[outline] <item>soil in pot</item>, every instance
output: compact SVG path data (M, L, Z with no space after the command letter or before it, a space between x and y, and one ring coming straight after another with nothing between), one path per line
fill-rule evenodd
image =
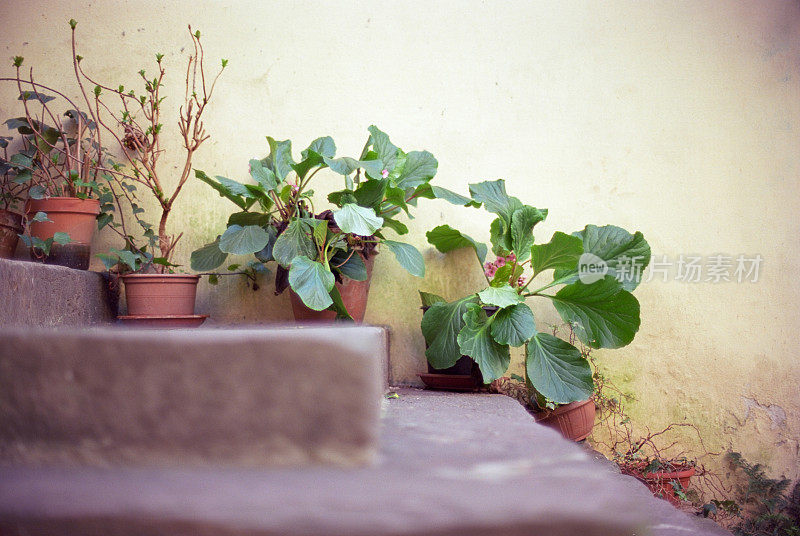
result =
M484 383L480 369L473 359L468 356L461 356L453 366L443 369L436 369L428 362L427 364L428 374L419 374L420 378L427 387L434 389L454 390L463 391L471 391L480 388ZM489 317L497 312L500 308L493 306L485 306L483 309ZM422 306L423 313L428 310L429 306ZM426 343L426 349L429 347Z
M22 215L6 210L0 210L0 258L13 258L18 242L19 236L24 230L22 223Z
M339 291L345 306L355 323L362 323L364 318L367 305L369 291L375 256L378 252L374 252L364 260L367 272L367 279L363 281L356 281L345 277L342 283L336 283L336 287ZM316 311L307 307L295 292L289 289L291 302L295 320L299 322L333 322L336 318L336 313L330 310Z
M137 273L121 276L125 289L126 300L128 311L126 317L160 317L193 316L199 275L173 274L141 274Z
M83 199L68 197L51 197L40 199L29 199L26 205L26 216L29 221L39 212L45 212L50 221L30 222L30 235L45 240L53 237L56 232L63 232L69 235L70 243L63 245L54 242L48 255L35 248L30 249L32 260L84 270L88 269L91 257L91 244L97 224L96 219L100 211L100 202L95 199Z
M558 406L555 410L548 412L540 412L536 420L539 423L557 430L566 438L573 441L579 441L583 440L590 435L594 425L595 417L595 405L592 399L576 402Z

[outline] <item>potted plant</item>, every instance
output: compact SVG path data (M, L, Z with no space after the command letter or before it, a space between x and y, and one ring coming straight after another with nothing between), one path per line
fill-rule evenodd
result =
M570 342L537 330L533 312L526 302L529 297L550 300L561 318L571 326L577 339L590 348L620 348L632 341L640 325L639 303L631 292L638 284L650 258L649 246L640 232L632 234L616 226L589 226L571 235L556 231L548 243L534 244L533 228L547 217L548 211L530 206L507 194L503 180L469 184L472 206L481 206L497 216L490 225L490 239L495 260L487 263L488 247L446 224L427 232L428 241L443 253L466 247L473 248L488 285L479 292L449 302L438 296L423 315L421 327L427 345L426 356L429 364L438 371L446 370L466 355L477 364L484 384L504 376L510 362L510 346L525 347L525 382L533 391L541 407L555 409L557 405L586 401L593 393L592 370L581 351ZM553 276L532 287L532 282L550 272ZM491 317L483 308L488 306L499 308Z
M689 486L691 477L696 474L696 462L683 457L675 458L666 458L658 455L648 456L641 455L637 449L618 457L614 460L619 466L622 473L635 477L646 485L654 495L677 505L682 501L688 500L685 493Z
M336 157L336 145L331 137L316 138L301 154L300 161L294 161L291 140L278 141L268 136L270 152L266 158L249 160L251 183L242 183L223 177L212 178L199 169L195 175L235 204L239 210L230 216L224 234L192 254L192 268L199 271L213 270L224 262L229 254L242 255L254 254L258 263L276 262L275 293L279 294L290 287L294 315L297 320L331 320L337 317L363 321L374 259L379 247L387 248L410 274L422 277L425 271L423 258L414 246L385 237L388 229L401 236L409 231L397 217L404 212L409 215L419 198L442 198L456 204L469 204L471 200L429 183L436 173L438 164L433 155L426 151L405 152L393 144L384 132L371 125L369 137L359 157ZM311 181L320 171L327 169L342 177L343 188L330 193L326 198L335 208L319 211L314 207Z
M11 161L9 154L9 143L13 141L13 137L0 136L0 147L4 157L0 158L0 258L13 258L18 242L19 235L24 232L23 221L23 215L18 211L20 203L26 199L29 180L27 176L28 171Z
M23 104L24 115L6 121L7 128L18 131L20 137L16 153L10 156L6 153L2 163L6 181L4 185L4 199L15 202L20 200L19 191L10 189L12 184L18 185L29 193L24 212L30 233L22 236L34 260L86 270L89 265L91 244L101 211L101 200L108 192L107 176L102 172L104 157L95 122L64 94L35 80L32 69L24 79L21 70L24 59L18 55L13 62L17 77L0 79L15 82L19 90L19 99ZM60 97L70 108L62 114L57 113L52 102L58 98L52 95ZM7 152L9 139L5 138L3 150Z
M208 315L194 315L194 307L198 275L175 273L176 265L172 262L176 245L183 234L169 234L168 219L183 188L191 173L193 157L201 145L209 138L201 118L212 97L217 80L227 65L227 60L222 59L221 68L213 78L207 78L200 31L189 31L193 47L190 53L186 70L184 102L179 111L178 123L184 155L183 164L175 186L170 191L162 178L167 169L158 162L162 153L161 139L163 124L161 120L162 89L165 72L162 54L155 54L155 74L151 79L144 69L138 71L143 83L143 91L127 90L122 86L114 88L97 82L82 68L83 57L77 54L75 42L76 23L70 22L72 30L72 47L75 70L81 90L94 111L93 118L99 126L120 148L123 161L114 163L107 171L122 187L113 190L113 203L118 217L109 219L109 226L115 229L123 239L123 247L98 255L108 269L120 275L125 286L128 315L119 318L124 321L144 325L167 326L198 326ZM155 226L144 219L145 209L139 206L141 191L153 198L159 207L158 222ZM125 222L126 211L130 211L140 231L136 236L129 231ZM107 97L119 103L113 107L106 102ZM83 87L93 86L92 97Z

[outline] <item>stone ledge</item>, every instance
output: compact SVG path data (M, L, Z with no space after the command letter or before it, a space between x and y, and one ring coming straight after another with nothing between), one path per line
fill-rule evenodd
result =
M117 292L112 291L104 274L33 262L0 259L0 326L32 326L87 325L115 322L119 297Z
M270 328L143 331L103 328L78 330L32 329L0 329L0 460L0 464L77 466L294 466L312 464L356 465L371 461L377 449L383 364L387 351L383 329L372 327L274 327Z
M614 473L592 460L580 446L565 441L553 430L535 424L525 410L510 398L498 395L436 393L402 389L398 399L385 400L380 455L376 466L355 469L235 470L212 468L195 470L71 469L6 469L0 483L0 533L14 535L36 533L126 535L152 534L237 536L286 535L395 535L484 536L541 534L551 536L642 536L731 535L709 522L688 517L664 501L654 498L639 481Z

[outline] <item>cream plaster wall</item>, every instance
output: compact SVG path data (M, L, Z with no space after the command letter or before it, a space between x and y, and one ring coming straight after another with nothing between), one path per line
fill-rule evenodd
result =
M512 194L551 213L537 234L545 242L555 229L570 232L588 223L613 223L644 232L656 255L762 254L764 261L758 283L650 282L636 291L642 306L642 328L632 346L601 355L602 366L625 389L635 394L634 417L653 427L685 419L697 424L710 448L732 448L792 478L800 477L800 365L795 337L800 283L797 266L800 151L800 6L795 2L443 2L399 2L175 1L1 2L3 75L11 74L10 58L20 53L42 81L71 89L68 18L78 19L80 48L86 67L104 80L130 86L155 51L167 54L169 105L179 101L187 22L202 30L208 58L231 59L205 121L213 138L198 152L195 167L244 181L249 158L266 154L265 135L294 140L298 151L318 135L333 135L342 155L360 152L368 125L376 123L403 149L429 149L439 160L438 184L465 193L469 182L504 177ZM433 291L452 298L480 288L481 274L467 252L444 256L426 246L424 231L446 221L477 238L488 240L488 214L432 201L422 204L409 239L424 251L429 272L424 281L409 276L385 253L378 260L366 320L393 326L392 380L413 383L424 362L417 289ZM270 281L257 293L229 278L216 288L201 284L198 311L211 313L216 323L290 321L288 296L273 297ZM221 232L232 206L200 182L191 181L176 209L171 229L186 231L177 258L188 263L188 253ZM0 88L2 117L17 115L14 89ZM556 319L548 304L533 303L541 330ZM316 190L338 187L333 175L320 176ZM179 166L178 159L166 155L167 166Z

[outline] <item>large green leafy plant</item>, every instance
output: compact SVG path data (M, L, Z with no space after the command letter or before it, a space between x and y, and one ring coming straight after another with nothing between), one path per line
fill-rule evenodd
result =
M439 296L423 293L423 303L430 306L424 314L421 327L428 346L426 355L433 368L442 369L452 366L463 354L471 357L478 365L486 384L501 377L510 364L510 346L525 346L525 370L529 385L550 403L560 404L587 399L593 392L591 366L574 345L550 334L537 331L533 312L526 302L526 298L542 298L551 302L562 319L570 325L579 339L590 348L618 348L631 343L640 325L640 305L631 292L640 282L642 272L650 261L650 248L640 231L632 234L616 226L589 226L571 235L556 231L548 243L534 244L533 228L547 217L548 211L523 204L520 200L507 194L503 180L469 184L472 205L480 205L497 216L490 225L490 238L495 261L486 262L488 247L448 225L440 225L427 233L428 241L443 253L468 246L474 250L486 278L487 287L479 292L448 302ZM485 314L485 305L500 308L492 316ZM549 272L553 277L543 280Z
M270 261L276 261L276 294L291 286L307 307L316 310L334 309L341 318L349 315L334 284L346 277L360 282L367 279L367 261L379 243L392 252L401 266L414 276L422 277L426 271L422 255L414 246L385 236L388 229L399 235L407 234L409 228L397 218L404 212L409 217L419 198L441 198L458 205L471 204L470 199L430 184L437 171L438 162L429 151L404 151L391 142L389 136L372 125L368 139L359 157L336 157L336 146L332 137L319 137L302 151L300 161L293 158L291 140L279 141L268 137L270 152L265 158L249 160L251 182L243 183L224 177L211 178L204 171L196 170L196 176L235 204L239 210L229 216L225 233L192 254L192 269L199 271L214 270L225 262L228 255L256 255L249 267L261 267ZM325 168L341 176L343 187L328 194L327 199L335 208L317 213L313 203L312 179Z

